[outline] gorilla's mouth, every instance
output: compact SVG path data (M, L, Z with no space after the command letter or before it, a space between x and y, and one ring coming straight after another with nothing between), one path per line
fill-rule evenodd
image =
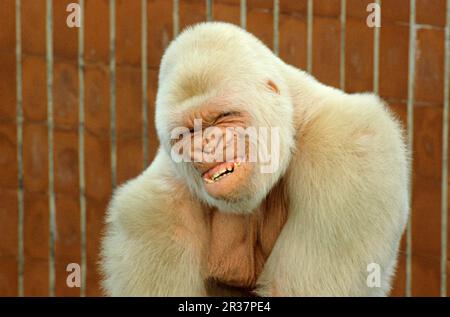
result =
M215 166L207 171L202 175L203 180L207 183L213 183L217 182L223 178L228 176L231 175L240 164L239 162L225 162Z

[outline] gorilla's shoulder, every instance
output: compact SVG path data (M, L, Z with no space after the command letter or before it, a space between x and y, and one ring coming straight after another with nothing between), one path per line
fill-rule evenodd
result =
M316 162L333 162L332 166L340 164L346 165L350 162L354 164L366 164L390 160L405 161L407 156L403 134L403 128L399 121L391 112L383 101L378 97L372 94L346 94L342 93L324 99L312 110L304 124L298 137L299 143L299 159L310 159Z

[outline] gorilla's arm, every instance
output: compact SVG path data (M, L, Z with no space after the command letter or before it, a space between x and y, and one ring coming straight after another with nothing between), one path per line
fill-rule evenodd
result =
M299 132L298 145L287 174L290 205L289 216L260 277L258 295L299 296L369 296L386 295L390 288L390 280L395 269L396 255L400 238L406 222L408 210L406 150L402 141L401 128L377 98L370 95L346 95L339 93L330 93L330 97L317 103L311 113L305 114L307 118ZM367 285L369 263L378 263L381 270L381 286L372 288Z
M141 175L127 183L117 190L108 211L106 235L103 241L102 266L104 276L103 287L108 295L117 296L202 296L206 295L200 273L200 253L203 248L201 244L205 239L200 236L205 229L201 224L200 207L197 201L193 201L188 191L173 173L169 156L160 150L151 166Z

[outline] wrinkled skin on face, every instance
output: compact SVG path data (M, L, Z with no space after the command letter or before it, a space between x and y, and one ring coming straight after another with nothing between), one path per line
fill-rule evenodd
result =
M258 151L257 147L261 145L256 135L252 138L246 129L254 129L254 121L251 114L244 108L219 100L214 99L184 113L180 116L174 125L179 124L186 128L186 132L170 142L172 146L182 150L177 153L188 160L197 173L191 177L201 177L201 183L207 194L216 199L234 202L251 194L251 190L248 185L259 171L257 171ZM274 93L279 93L278 88L272 81L268 81L266 87ZM183 149L189 149L186 154Z

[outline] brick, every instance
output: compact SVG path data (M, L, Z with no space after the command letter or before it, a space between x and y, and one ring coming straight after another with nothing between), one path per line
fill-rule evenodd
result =
M80 264L80 261L73 258L74 259L60 260L55 261L55 295L59 297L80 297L81 288L75 287L71 288L67 286L67 278L71 272L66 272L67 265L71 263L76 263Z
M111 173L110 150L110 139L106 137L101 138L87 133L85 135L85 166L86 188L86 195L101 201L108 200L111 194ZM94 160L89 158L96 158Z
M288 1L284 0L280 1L280 13L283 14L299 16L304 19L307 13L307 0L302 0L290 1Z
M78 126L78 105L79 101L78 82L78 71L76 63L58 62L54 66L53 102L53 113L55 128L74 130L76 130Z
M249 0L247 3L248 7L247 24L247 30L253 34L257 37L267 46L271 49L273 49L273 6L272 8L273 2Z
M116 109L117 113L117 175L119 183L137 175L142 171L143 165L142 128L142 91L140 83L140 72L136 69L128 67L119 67L117 71L117 105Z
M86 277L86 295L90 297L95 297L104 296L107 295L103 293L100 282L101 281L101 277L99 272L98 271L98 265L94 262L90 262L92 263L88 263Z
M126 138L120 138L117 143L118 147L117 160L117 180L118 184L124 183L126 181L139 175L143 170L143 148L142 137L128 139Z
M87 244L86 248L87 256L87 269L86 274L87 278L86 293L87 296L99 296L103 294L100 288L100 283L101 277L98 265L98 261L100 260L100 247L101 237L100 233L104 232L104 218L108 202L108 199L97 200L90 197L87 198L87 221L88 225L86 229L87 239Z
M33 258L48 261L49 251L49 208L48 193L36 193L25 191L24 194L24 249L25 261L28 262L28 258Z
M66 279L69 273L65 270L67 265L70 263L76 263L81 264L81 243L80 220L80 212L79 197L72 194L68 194L56 193L56 233L57 231L55 242L55 292L57 296L79 296L80 292L80 288L69 288L66 283Z
M287 63L305 70L307 66L307 28L305 19L302 19L298 17L289 15L281 15L280 20L280 25L279 29L280 35L279 39L280 41L280 57ZM295 29L295 32L291 31Z
M16 259L18 252L18 199L16 190L6 189L0 189L0 216L2 220L0 224L0 232L2 232L2 238L0 241L0 263L5 258L10 257ZM0 295L2 293L1 281L0 283Z
M369 4L375 2L372 0L345 0L347 1L346 6L347 19L352 18L358 20L358 21L366 23L366 18L371 13L367 11L367 7Z
M38 296L40 297L49 296L49 280L48 276L49 269L49 265L48 260L36 259L31 258L26 260L25 264L24 273L23 280L24 278L24 295L34 297Z
M118 65L125 64L129 65L140 66L141 62L141 0L120 0L116 2L116 60Z
M383 0L381 3L381 17L382 31L387 23L393 23L398 22L409 23L409 14L410 10L409 1L407 2L401 3L397 0Z
M406 100L408 95L408 69L409 51L409 27L407 26L394 24L387 24L380 28L380 45L379 56L380 60L379 69L379 93L384 98L401 99Z
M412 296L425 296L429 297L431 296L435 297L440 295L440 257L432 257L416 255L413 254L412 259Z
M316 0L314 1L313 2L313 6L314 16L329 17L333 17L338 18L340 17L340 13L341 1L339 0Z
M2 104L0 108L0 121L9 121L14 122L16 118L16 66L15 62L16 62L14 53L10 52L0 52L0 93Z
M5 296L14 297L18 296L18 274L17 259L9 257L6 258L0 257L0 296Z
M48 150L47 127L42 124L29 123L31 124L25 124L23 128L23 162L24 182L24 186L26 190L34 192L46 192L48 189Z
M0 21L2 21L2 26L0 29L0 52L4 50L6 52L10 53L14 52L15 48L15 35L16 37L15 28L15 0L4 0L0 2Z
M213 0L213 6L218 5L216 4L221 4L235 6L240 6L240 4L241 0Z
M141 75L140 70L127 67L118 67L117 72L117 92L116 96L117 100L116 109L116 118L119 137L136 137L141 136L142 130L142 98Z
M78 196L58 193L56 195L56 208L57 212L56 217L57 230L56 239L56 259L60 261L65 261L68 263L80 263L80 252L81 248L80 245L81 241L80 226L80 213L79 198Z
M44 57L25 56L23 60L23 109L24 119L28 121L36 121L45 122L47 119L47 109L46 76L46 63Z
M109 62L109 0L86 0L84 14L85 12L85 32L84 36L85 42L85 56L86 62Z
M214 21L222 21L235 24L240 26L240 1L236 0L230 1L231 0L223 1L214 1L213 10Z
M23 277L24 283L24 296L49 296L49 272L49 219L48 196L47 194L29 192L24 191L24 225L23 229L24 235L24 273Z
M189 0L185 1L180 1L179 6L179 14L180 32L188 26L201 22L206 21L206 2L203 0Z
M79 185L79 172L78 168L79 164L78 159L78 136L77 132L59 130L54 131L54 171L55 191L58 193L63 193L78 197Z
M347 19L346 28L346 46L345 85L346 91L353 92L372 91L373 87L373 29L371 29L366 26L366 22L359 19Z
M259 10L264 11L269 10L273 10L273 0L247 0L247 10Z
M172 1L160 0L156 0L147 3L147 15L148 21L147 34L148 50L147 48L148 56L148 66L154 68L158 68L164 51L169 44L173 36L172 8Z
M31 1L21 1L21 6L22 48L24 54L35 54L45 56L46 48L46 0L35 0Z
M418 107L416 106L414 110L414 130L413 189L412 223L413 237L413 253L425 256L440 256L440 238L441 192L442 142L442 109L435 107Z
M417 33L415 86L415 101L431 103L441 105L443 101L443 97L444 53L444 30L426 29L419 29Z
M312 74L320 81L328 85L339 87L340 81L340 23L338 19L332 18L315 17L313 21L313 61Z
M62 59L70 59L76 61L78 54L78 28L76 27L70 28L67 24L67 18L70 13L66 11L67 6L71 3L76 3L79 1L67 0L59 0L57 1L53 1L53 43L54 54L55 60Z
M16 125L12 123L0 123L0 169L2 172L2 176L0 179L0 188L17 189L18 187L18 175L17 152Z
M110 131L109 88L109 70L105 67L87 65L85 69L85 87L89 87L85 91L85 122L86 130L93 134L108 137Z
M447 9L446 0L416 0L416 23L421 24L431 25L435 26L444 27L446 22L446 11Z

